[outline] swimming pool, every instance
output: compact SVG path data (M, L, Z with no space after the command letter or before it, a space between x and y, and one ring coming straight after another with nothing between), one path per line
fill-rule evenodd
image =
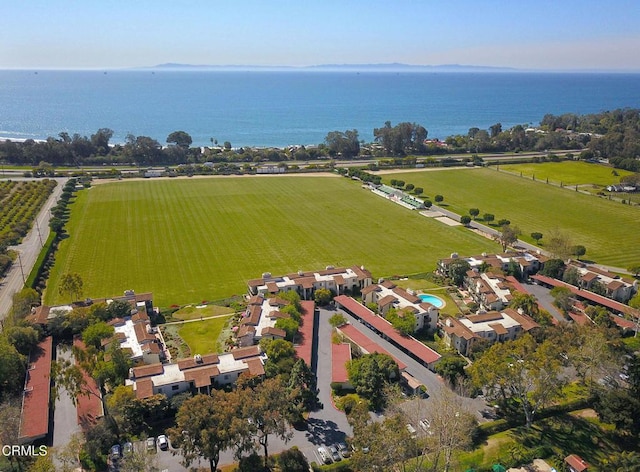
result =
M444 306L445 302L440 298L434 295L428 294L419 294L418 297L424 302L429 303L433 305L437 308L441 308Z

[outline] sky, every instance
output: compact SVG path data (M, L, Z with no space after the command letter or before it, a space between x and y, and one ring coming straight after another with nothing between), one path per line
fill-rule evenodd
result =
M0 69L67 68L119 68L149 66L166 63L216 65L304 66L326 64L402 63L420 65L463 64L545 70L640 70L640 0L532 0L528 1L462 0L57 0L0 0Z

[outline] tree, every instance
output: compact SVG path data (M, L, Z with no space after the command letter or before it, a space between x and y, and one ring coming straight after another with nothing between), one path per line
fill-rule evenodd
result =
M9 396L22 390L24 382L26 358L18 352L16 348L10 343L6 337L0 335L0 401L9 397ZM12 443L2 443L5 444L14 444Z
M283 451L278 458L278 462L282 471L283 472L308 472L310 468L307 460L305 456L295 445L293 448Z
M363 355L362 357L349 361L346 366L350 383L354 386L356 393L369 400L375 408L379 408L383 406L384 399L379 394L385 384L399 378L399 373L397 364L389 355L377 353Z
M507 248L512 245L518 241L518 237L521 233L521 230L516 226L512 227L508 224L501 227L501 231L498 235L494 236L494 240L498 242L501 245L503 252L506 252Z
M80 275L76 273L67 273L63 274L61 278L59 291L61 295L68 295L74 300L78 300L82 296L83 290L83 281Z
M550 294L554 299L553 304L559 308L566 313L572 308L573 304L572 297L572 293L570 289L561 285L550 290Z
M574 286L578 286L580 279L580 274L577 269L577 268L570 266L564 272L562 276L562 280L567 283Z
M587 250L585 246L581 245L576 245L571 247L571 254L576 256L579 261L580 257L586 254Z
M12 326L5 326L5 333L9 341L16 349L19 353L28 356L31 351L37 346L40 340L41 334L36 328L25 321L22 321L17 324Z
M336 328L344 325L347 324L347 319L341 313L337 313L333 315L328 320L332 327Z
M559 359L559 354L554 343L548 340L538 345L530 334L526 334L514 341L493 344L469 369L472 378L478 387L483 387L491 400L499 401L504 408L512 401L516 401L521 409L526 421L526 428L531 427L534 417L539 408L546 406L560 397L565 382L562 377L562 365Z
M424 202L424 206L428 209L432 207L433 204L432 203L430 200L425 200Z
M178 146L184 149L188 149L192 143L192 137L187 133L183 131L175 131L168 135L166 142L169 143L173 143Z
M434 201L437 203L442 203L440 202L444 201L444 197L442 195L438 194L434 196Z
M636 264L632 265L627 269L633 276L638 277L639 274L640 276L640 264Z
M477 423L473 415L468 412L461 399L448 390L441 390L432 399L432 404L429 409L430 433L427 439L427 449L423 451L432 464L432 471L437 471L441 467L444 472L448 472L453 462L454 454L467 448L473 443L473 431L477 428Z
M489 224L495 219L495 215L490 213L485 213L483 216L483 221Z
M252 419L251 431L263 449L265 469L268 467L268 438L273 435L281 439L286 443L291 439L292 435L288 428L291 397L278 377L266 379L252 389L246 389L241 393L246 396L243 402L243 417Z
M497 123L495 124L490 126L489 129L491 138L494 138L498 136L502 131L502 127L501 123Z
M510 225L510 220L506 219L501 219L497 221L497 226L501 227L503 226Z
M37 291L31 288L24 288L20 291L15 293L12 298L13 303L12 312L15 317L21 318L30 313L32 307L40 304L40 296Z
M160 470L158 463L158 458L157 454L143 450L134 450L131 453L125 456L121 459L117 470L121 472L159 472Z
M415 326L416 321L414 315L410 312L399 311L392 307L388 311L385 317L397 331L401 334L405 336L409 336L415 333Z
M115 332L114 327L104 322L98 322L88 326L82 333L82 338L87 346L91 345L97 349L101 347L101 343L103 339L107 339L113 336Z
M416 187L414 190L414 194L417 195L421 195L424 191L425 190L421 187ZM639 271L640 273L640 270Z
M456 286L461 286L463 282L467 272L471 269L469 262L463 259L455 259L449 264L448 273L449 277Z
M532 239L533 239L537 242L536 243L537 245L542 238L543 238L543 234L539 232L532 232L530 235Z
M294 407L295 413L301 420L301 412L310 411L317 403L317 385L315 376L303 359L298 359L293 366L290 373L287 388L292 400L292 404Z
M325 306L329 304L333 297L331 290L327 289L320 288L315 291L314 296L315 303L319 306Z
M293 342L294 338L298 331L299 327L299 323L294 320L295 319L289 318L280 318L275 322L275 327L284 330L286 333L286 340Z
M539 308L537 299L534 295L521 293L522 292L515 292L509 306L517 310L521 309L523 313L535 319L539 313L540 309Z
M239 438L242 424L247 422L238 414L242 405L239 394L235 392L226 392L218 390L212 390L211 395L197 395L184 402L176 416L176 426L168 430L171 442L176 446L181 447L184 463L187 467L199 457L209 461L211 472L216 472L220 457L220 452L229 447L235 446Z
M328 133L325 139L325 142L329 151L330 155L334 156L339 155L345 158L349 158L356 157L360 151L360 144L358 136L358 131L354 129L355 130L348 130L344 132L338 131L333 131Z
M460 217L460 223L466 226L468 226L471 222L471 217L466 215L464 215Z
M555 258L557 259L549 259L546 263L545 261L544 267L540 270L540 274L551 278L560 279L565 269L565 264L563 260Z
M572 245L569 237L563 233L555 229L545 240L545 247L551 254L553 258L564 260L568 259L572 252Z
M481 211L477 208L473 208L469 209L469 215L475 220L479 214L480 212Z
M465 373L464 369L468 363L461 357L456 355L444 355L436 365L435 371L452 385L455 385L458 377L464 377Z
M405 190L408 192L410 192L415 188L414 184L409 183L405 186Z

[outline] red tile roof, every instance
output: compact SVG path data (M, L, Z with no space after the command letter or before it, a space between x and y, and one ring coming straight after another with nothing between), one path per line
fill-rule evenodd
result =
M137 399L142 399L150 397L153 395L153 383L151 378L147 378L136 381L136 388L135 393Z
M53 344L52 337L48 335L30 354L29 363L23 396L21 419L18 437L22 441L31 441L47 436L49 429L49 408L51 382L50 378Z
M274 336L282 338L286 338L286 331L282 329L274 327L265 327L267 328L263 328L261 333L262 337L270 335L270 336Z
M352 313L370 325L390 339L397 345L411 353L415 357L428 364L432 364L440 359L440 354L426 346L412 337L400 335L386 320L376 315L368 309L353 299L343 295L334 298L335 302L344 307Z
M256 345L257 346L252 346L236 349L231 352L235 360L244 359L250 357L259 356L262 352L260 347Z
M396 297L392 295L387 295L381 299L377 302L379 307L383 307L393 303L397 301Z
M345 383L349 381L346 367L346 363L351 360L351 349L349 343L344 343L342 344L332 344L332 383Z
M83 371L83 377L86 387L87 394L78 396L76 400L77 414L78 424L86 431L96 423L97 419L103 416L102 403L100 399L101 394L97 384L93 378L87 373ZM76 348L84 350L86 348L83 342L78 338L73 340Z
M188 358L180 359L177 361L179 370L183 371L185 370L203 366L208 365L217 364L219 361L218 354L205 354L200 356L201 358L201 362L196 361L195 356Z
M552 286L560 286L568 288L573 294L601 305L621 313L628 314L637 318L640 317L640 311L634 309L626 305L621 303L585 290L581 290L574 286L556 279L537 274L530 277L533 279Z
M315 303L312 301L301 301L302 309L301 324L299 328L297 339L299 343L295 346L296 354L297 356L305 361L310 366L311 364L314 335Z
M571 454L565 458L565 462L572 468L577 472L583 472L587 470L589 466L579 455Z
M25 318L33 324L38 324L45 325L47 324L48 318L50 311L50 306L42 305L35 308L33 313Z
M145 365L133 368L134 379L137 379L162 374L164 370L162 363L154 363L156 364Z
M217 366L213 365L206 366L190 369L185 372L184 377L187 382L193 381L196 388L199 388L212 385L212 378L221 374Z
M378 344L356 328L354 325L346 324L337 329L345 335L345 336L362 349L368 353L377 353L389 355L396 363L400 371L406 369L407 365L398 359Z
M260 358L249 358L244 361L248 368L249 373L254 376L259 375L264 375L265 373L264 366Z

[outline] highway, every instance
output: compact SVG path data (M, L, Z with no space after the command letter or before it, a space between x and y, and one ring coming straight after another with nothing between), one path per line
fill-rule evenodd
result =
M4 319L10 311L12 304L12 295L23 288L25 281L32 269L43 245L46 241L50 233L49 222L51 216L50 210L56 203L62 192L64 186L68 179L66 178L56 178L57 184L49 198L43 206L28 234L19 245L9 248L16 251L19 256L13 264L6 276L0 282L0 320ZM23 180L34 180L32 179L20 179Z

